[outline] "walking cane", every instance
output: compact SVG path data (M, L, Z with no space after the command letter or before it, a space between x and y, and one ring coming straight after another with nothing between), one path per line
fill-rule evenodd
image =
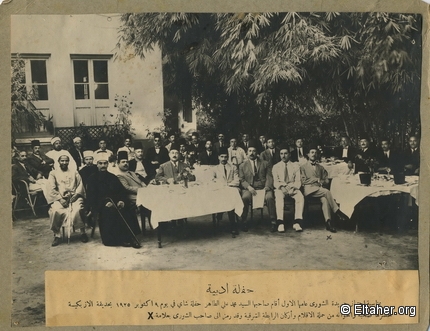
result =
M118 213L125 224L128 230L129 230L132 237L136 243L138 247L136 248L138 248L142 247L139 240L138 239L135 235L134 233L125 219L120 211L117 207L113 200L109 197L106 197L106 199L110 201L113 205Z
M72 223L71 225L72 219L71 221L72 209L71 197L73 193L74 192L66 192L64 193L69 193L68 200L68 211L66 215L65 221L69 222L68 223L68 245L70 242L71 231Z

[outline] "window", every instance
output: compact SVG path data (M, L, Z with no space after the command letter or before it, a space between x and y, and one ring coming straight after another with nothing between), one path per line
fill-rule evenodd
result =
M109 99L108 59L79 59L78 56L72 56L73 64L74 84L75 100L82 100L91 99L102 100Z
M47 69L47 59L49 58L49 54L19 54L19 56L16 54L12 54L12 62L20 59L24 61L24 65L22 68L24 71L21 76L21 82L26 89L29 94L33 88L33 90L36 101L45 101L49 100L48 90Z

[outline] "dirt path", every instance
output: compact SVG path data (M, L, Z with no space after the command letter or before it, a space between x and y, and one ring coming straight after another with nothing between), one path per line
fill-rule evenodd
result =
M344 230L334 234L327 232L322 225L308 229L301 233L294 233L289 225L285 234L270 233L268 223L252 227L248 233L242 233L235 239L231 238L226 221L222 224L218 234L214 235L210 216L190 219L184 228L169 229L163 237L163 249L158 249L157 244L156 231L148 231L144 237L140 237L144 246L140 249L102 246L97 230L95 238L83 245L79 240L79 232L75 233L69 245L65 243L51 248L52 236L47 218L20 220L13 223L13 275L12 279L13 299L12 325L23 326L44 326L44 270L239 270L264 269L268 270L335 269L418 269L418 260L417 231L411 231L407 235L379 234Z

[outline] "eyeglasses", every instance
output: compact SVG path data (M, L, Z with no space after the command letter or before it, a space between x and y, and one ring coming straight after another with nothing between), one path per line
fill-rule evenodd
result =
M155 142L158 142L160 140L158 139L154 139Z

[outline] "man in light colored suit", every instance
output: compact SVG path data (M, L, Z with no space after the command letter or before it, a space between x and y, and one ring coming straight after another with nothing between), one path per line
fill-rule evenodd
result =
M238 171L236 167L228 163L228 151L226 147L220 147L219 152L220 150L219 160L219 164L213 168L214 172L214 178L217 182L221 182L230 187L236 187L239 191L239 186L240 182L238 174ZM231 231L233 238L238 234L237 224L236 224L234 212L233 210L228 211L228 215L230 223ZM217 213L217 222L220 222L222 219L223 213Z
M248 231L247 220L247 215L252 196L258 195L256 190L265 190L265 198L269 212L269 215L271 222L276 222L276 217L275 202L273 192L273 179L271 170L269 166L268 162L259 159L257 155L257 150L256 146L251 144L248 148L248 159L239 166L239 176L242 189L242 198L244 205L244 209L242 215L242 223L243 231Z
M242 148L237 146L237 141L235 138L231 138L233 139L230 139L230 146L228 149L228 162L233 165L237 167L244 162L247 158L246 153Z
M118 165L118 169L117 176L122 185L125 189L127 193L127 200L129 201L132 208L136 208L136 201L138 189L147 186L144 182L140 180L139 176L134 172L129 170L129 166L128 155L127 151L119 151L118 154L118 159L117 161ZM140 206L139 211L141 216L142 224L142 228L145 232L145 218L147 215L150 220L150 211L146 208Z
M155 180L161 182L171 184L175 184L179 183L181 175L184 171L190 172L190 169L188 165L181 161L179 161L179 152L176 148L172 148L169 153L170 160L160 165L155 176ZM188 175L189 181L195 181L195 176L190 173Z
M301 225L303 217L304 201L304 197L300 190L301 184L300 166L296 163L291 162L290 159L291 155L287 146L281 148L280 154L281 161L275 164L272 169L275 192L275 196L277 220L277 228L278 232L285 232L283 216L284 214L284 197L292 197L295 201L295 220L292 228L297 232L301 232L302 230ZM276 232L276 224L272 224L272 232Z
M332 213L337 215L340 220L345 221L349 219L343 212L341 212L330 191L326 188L323 187L329 183L327 170L316 162L318 156L317 154L317 146L313 146L309 149L308 156L308 161L300 167L302 183L304 187L304 196L319 197L322 204L322 209L326 224L326 229L331 232L336 232L336 230L332 223Z
M120 151L118 154L118 160L117 160L119 171L117 172L117 176L121 183L127 191L127 196L130 201L134 204L136 203L136 198L138 189L142 187L146 187L145 183L140 180L137 174L129 170L129 166L128 155L127 151Z

